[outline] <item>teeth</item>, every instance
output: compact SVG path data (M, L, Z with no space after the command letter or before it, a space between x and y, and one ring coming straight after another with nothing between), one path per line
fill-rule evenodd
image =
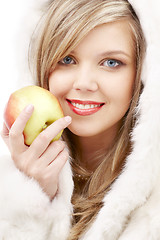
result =
M87 104L83 105L85 104L80 104L76 103L72 102L74 103L70 103L77 108L82 109L86 109L95 108L100 106L100 104L98 105L91 104Z
M83 106L86 106L83 108L87 109L91 108L91 105L88 104Z

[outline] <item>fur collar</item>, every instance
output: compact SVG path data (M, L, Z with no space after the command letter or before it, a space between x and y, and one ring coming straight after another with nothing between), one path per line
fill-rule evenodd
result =
M141 96L138 108L139 114L139 121L132 133L133 149L132 153L128 157L123 171L108 194L104 197L104 206L100 211L95 221L91 227L81 239L82 240L93 240L96 236L96 240L101 240L105 239L110 240L116 240L121 233L130 214L130 213L146 202L146 201L151 194L160 176L160 106L160 31L159 0L128 0L133 6L139 17L144 31L147 42L147 51L143 70L142 79L144 83L144 90ZM28 31L32 33L32 27L28 26ZM35 23L37 20L35 16Z
M110 240L117 239L122 230L123 229L128 217L132 211L144 203L151 193L155 185L160 174L160 106L160 30L160 22L159 9L160 3L156 0L153 1L149 0L130 0L140 19L145 35L147 43L147 50L142 78L145 86L139 102L138 110L140 115L139 121L133 132L132 140L133 142L133 152L128 156L124 170L119 177L108 194L104 197L104 206L100 211L96 219L96 220L88 231L80 240L91 240L95 238L99 240L105 239Z

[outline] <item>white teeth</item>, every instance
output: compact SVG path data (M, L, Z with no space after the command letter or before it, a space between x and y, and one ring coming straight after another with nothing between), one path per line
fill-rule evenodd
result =
M91 105L88 104L83 106L85 106L85 109L87 109L91 108Z
M72 102L74 103L70 103L77 108L82 109L86 109L95 108L100 106L100 103L99 105L89 104L82 104L76 103Z

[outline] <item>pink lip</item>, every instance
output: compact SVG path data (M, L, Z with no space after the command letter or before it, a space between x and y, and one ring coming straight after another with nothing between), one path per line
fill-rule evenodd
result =
M66 99L67 102L72 111L77 114L83 116L85 116L93 114L100 110L103 107L104 103L104 102L87 101L78 100L74 99L76 100L72 99ZM85 109L81 109L73 105L73 103L77 104L78 102L78 104L87 105L99 105L91 108Z

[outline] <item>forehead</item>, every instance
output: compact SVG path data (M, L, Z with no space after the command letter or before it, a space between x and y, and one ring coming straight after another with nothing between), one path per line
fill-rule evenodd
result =
M130 55L132 55L134 51L134 40L133 33L130 26L128 21L126 20L122 20L124 21L120 21L109 23L104 24L96 27L87 34L74 50L75 51L79 52L83 51L96 50L99 52L103 51L121 51L125 52Z

